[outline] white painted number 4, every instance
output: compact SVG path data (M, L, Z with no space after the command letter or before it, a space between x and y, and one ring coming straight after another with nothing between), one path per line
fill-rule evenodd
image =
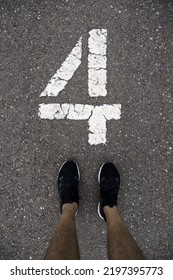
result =
M96 106L84 104L72 104L66 103L62 104L56 103L43 104L43 103L39 105L38 117L42 119L47 119L51 120L55 119L88 120L89 131L88 141L90 145L106 144L106 121L112 119L117 120L121 118L121 104L104 104L101 106ZM89 33L88 46L89 50L88 61L88 92L90 97L107 96L107 91L106 87L107 81L107 29L92 29ZM59 94L65 87L81 63L82 53L82 36L50 81L45 89L41 94L40 97L45 96L58 96Z

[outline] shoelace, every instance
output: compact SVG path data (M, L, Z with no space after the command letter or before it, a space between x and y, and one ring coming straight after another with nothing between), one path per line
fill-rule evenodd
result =
M75 177L70 176L66 177L61 176L59 180L60 184L59 185L60 196L61 196L63 202L68 201L75 200L73 199L78 200L78 193L76 193L75 189L72 187L76 187L76 186L78 179L75 175Z
M68 176L65 177L61 176L59 180L60 182L60 184L63 188L64 186L67 187L71 187L76 186L77 182L77 177L76 176L74 177L70 176L66 177Z
M115 188L115 186L118 186L119 182L118 178L117 178L114 180L110 179L106 179L104 176L101 180L101 183L103 183L106 189L107 187L111 188L109 187Z

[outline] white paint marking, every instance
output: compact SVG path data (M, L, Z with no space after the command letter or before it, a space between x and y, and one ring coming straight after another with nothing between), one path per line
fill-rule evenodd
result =
M65 103L65 104L54 103L52 104L41 104L39 105L39 109L38 116L42 119L51 119L49 120L56 119L65 119L65 118L73 120L84 120L89 119L89 118L91 115L92 110L93 112L94 106L90 105L77 104L73 105L74 104L69 104Z
M112 119L117 120L121 118L121 105L119 104L107 105L105 104L101 106L96 106L93 111L92 115L89 120L88 122L89 124L89 129L90 133L89 134L89 138L88 142L92 145L105 144L106 142L106 131L107 133L106 121Z
M55 104L39 104L39 110L38 114L39 118L52 120L55 119L60 119L83 120L88 120L89 128L89 136L88 141L90 145L106 144L106 134L107 130L106 125L106 121L113 119L117 120L121 118L121 105L119 104L107 105L105 104L101 106L97 106L78 104L72 105L74 104L70 104L64 103L66 104L53 103Z
M78 104L70 104L66 103L62 104L56 103L52 104L40 104L38 114L39 118L52 120L55 119L88 120L89 130L88 142L92 145L105 144L106 142L106 133L107 131L106 122L112 119L117 120L121 118L121 105L119 104L97 106ZM107 84L107 29L92 29L89 33L88 45L89 49L88 62L88 92L91 97L106 96L107 92L106 86ZM65 87L81 63L82 51L82 36L80 39L52 78L47 86L40 96L57 96Z
M92 29L89 33L90 36L88 40L89 53L88 60L88 87L89 95L92 97L105 96L107 95L106 83L107 85L107 72L106 68L107 62L107 29Z
M40 96L58 96L59 93L64 89L68 82L72 77L74 73L78 68L81 63L82 51L82 38L81 36L79 40L71 52L51 79L48 84L44 91L42 92Z

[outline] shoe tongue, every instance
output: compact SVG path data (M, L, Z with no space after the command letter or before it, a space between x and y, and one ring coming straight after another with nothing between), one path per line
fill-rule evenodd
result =
M109 205L108 206L112 207L117 205L117 197L114 195L107 194L107 197L104 198L104 205L103 206Z

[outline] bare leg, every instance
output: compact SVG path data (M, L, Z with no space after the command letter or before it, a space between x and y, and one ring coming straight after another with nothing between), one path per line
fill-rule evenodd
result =
M118 210L116 206L111 207L107 206L106 205L103 209L104 213L106 217L107 226L108 244L108 259L113 260L139 260L144 259L144 257L140 249L135 241L127 229L122 219L119 214Z
M75 214L77 210L77 203L73 202L75 203L67 203L63 205L62 210L62 214L60 220L59 225L58 225L53 238L50 243L47 251L45 257L46 260L73 260L80 259L79 250L76 232L75 221Z

